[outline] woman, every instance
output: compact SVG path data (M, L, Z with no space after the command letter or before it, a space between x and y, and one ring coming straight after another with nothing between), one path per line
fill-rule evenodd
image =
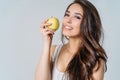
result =
M102 33L102 27L99 15L95 7L87 0L76 0L68 6L65 12L62 25L62 37L63 39L66 38L68 39L68 42L64 44L60 45L51 45L52 41L52 36L53 38L54 31L46 27L52 24L50 24L46 23L47 20L43 22L40 28L42 34L44 39L44 45L43 49L38 66L37 67L35 78L35 80L103 80L104 76L104 73L106 69L106 64L107 58L106 54L104 50L100 44L101 37Z

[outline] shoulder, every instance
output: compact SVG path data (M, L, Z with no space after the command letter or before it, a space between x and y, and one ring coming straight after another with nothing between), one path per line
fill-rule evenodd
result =
M106 64L105 61L101 59L100 58L99 62L97 62L93 70L93 75L92 75L95 80L103 80L106 67L105 68Z
M99 59L99 62L97 62L93 70L93 72L96 72L98 69L98 72L101 68L104 72L105 70L105 66L106 64L104 60L103 59Z

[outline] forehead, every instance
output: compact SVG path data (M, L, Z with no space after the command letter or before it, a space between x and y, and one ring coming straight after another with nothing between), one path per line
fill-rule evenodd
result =
M74 12L80 12L83 16L83 9L81 5L77 3L72 4L70 7L69 7L67 11Z

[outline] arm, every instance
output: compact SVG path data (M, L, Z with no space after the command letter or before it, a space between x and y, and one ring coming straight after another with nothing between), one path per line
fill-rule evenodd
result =
M52 38L54 31L53 31L46 27L51 24L47 24L46 21L41 25L40 29L43 36L44 42L43 50L42 51L39 62L37 66L37 68L35 74L35 80L52 80L51 75L51 59L50 52L51 46Z
M98 66L98 62L96 65L93 71L93 76L92 74L93 80L104 80L105 67L105 62L102 60L100 60L100 66L98 70L96 71L95 71Z

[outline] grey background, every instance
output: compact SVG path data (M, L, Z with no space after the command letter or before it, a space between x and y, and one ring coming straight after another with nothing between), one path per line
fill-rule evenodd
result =
M74 0L0 0L0 80L34 80L34 75L37 63L39 58L43 43L40 33L39 28L42 21L52 16L59 18L60 22L61 22L63 18L64 12L69 3L73 1ZM120 7L119 5L120 1L118 0L90 0L97 8L99 12L101 17L105 35L103 48L104 47L107 53L108 57L108 63L107 61L108 68L107 72L105 74L105 79L103 80L120 80L119 75L120 71L119 66L120 68L120 53L120 49L119 45L120 37L120 30L119 32L120 26L119 28L120 22L119 23L120 15ZM55 33L54 37L53 44L59 44L60 40L61 28Z

